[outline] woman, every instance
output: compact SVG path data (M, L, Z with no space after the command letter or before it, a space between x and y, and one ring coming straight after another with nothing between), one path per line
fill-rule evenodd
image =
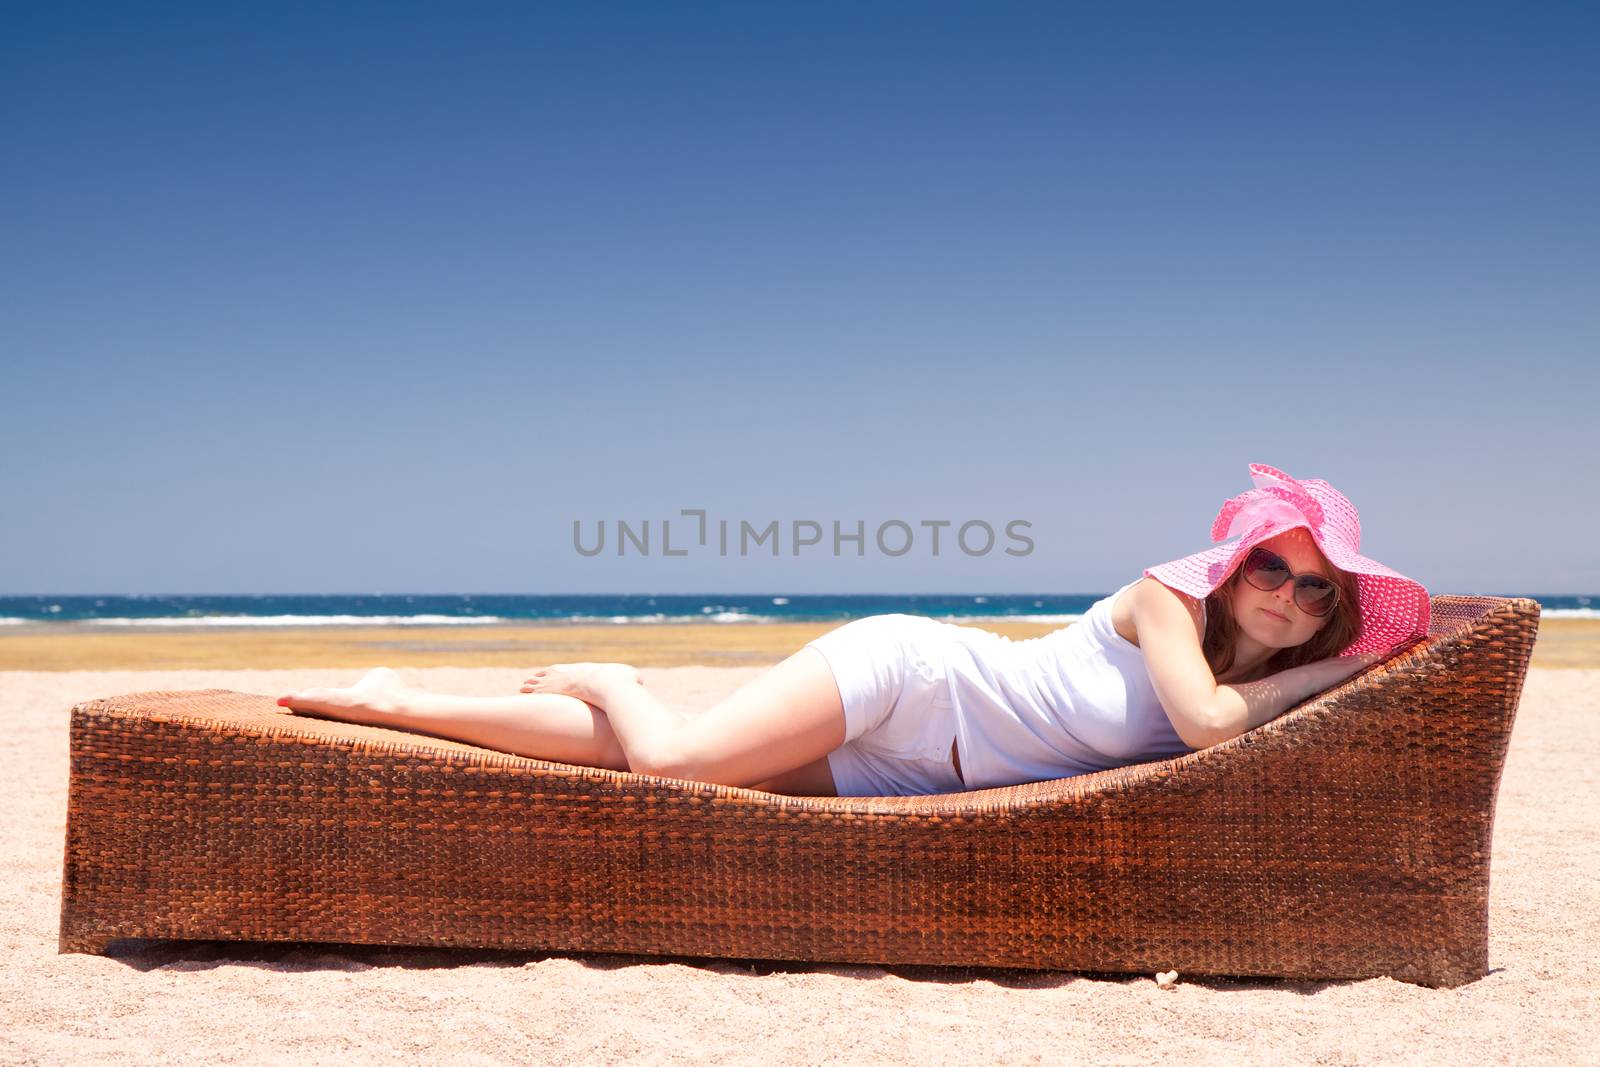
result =
M392 669L376 668L350 688L320 688L286 694L277 702L298 712L428 733L541 759L801 795L905 795L959 791L1045 780L1177 755L1239 736L1426 633L1430 604L1423 586L1359 554L1359 519L1352 504L1323 480L1298 481L1275 468L1252 464L1253 489L1225 502L1212 527L1212 540L1240 539L1158 566L1091 607L1080 623L1026 642L910 614L878 615L850 622L813 641L699 716L685 716L664 707L629 665L569 662L535 670L516 697L458 697L405 687Z

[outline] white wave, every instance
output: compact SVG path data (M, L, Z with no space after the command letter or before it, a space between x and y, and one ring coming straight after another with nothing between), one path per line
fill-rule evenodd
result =
M785 597L772 597L771 604L779 606L790 604L789 598Z
M191 626L240 627L364 625L373 626L436 625L475 625L501 623L507 621L497 616L466 616L417 615L357 616L353 615L203 616L154 617L150 618L110 618L81 620L88 625L120 627L153 626Z
M1085 616L1081 614L1029 614L1007 615L966 615L936 616L946 621L1025 622L1047 623L1060 625L1080 621Z
M527 622L604 623L624 624L635 623L653 623L667 621L669 617L661 613L634 616L622 615L599 616L595 615L576 615L547 620L518 620ZM701 616L682 617L693 621L701 621Z
M1541 608L1541 617L1558 618L1600 619L1600 609L1590 608Z
M747 622L764 623L783 621L775 618L730 611L725 611L712 614L689 614L669 615L662 613L648 615L620 615L608 616L578 615L555 620L539 620L578 623L614 623L618 624L641 623L645 624L662 623L694 624Z
M19 617L0 617L0 625L24 624L30 620Z

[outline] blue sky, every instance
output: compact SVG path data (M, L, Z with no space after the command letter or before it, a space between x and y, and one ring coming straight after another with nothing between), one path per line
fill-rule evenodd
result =
M1367 553L1443 592L1600 591L1597 555L1600 97L1600 16L1593 4L662 4L9 5L0 62L0 592L1099 592L1150 565L1206 546L1210 518L1256 460L1335 483L1362 508ZM576 553L572 524L673 519L687 507L732 521L867 524L867 555L629 555ZM870 531L890 520L1029 522L1030 554L877 553Z

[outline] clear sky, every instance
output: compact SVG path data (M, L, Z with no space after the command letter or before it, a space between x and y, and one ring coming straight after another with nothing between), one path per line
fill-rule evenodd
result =
M898 3L660 4L7 4L0 59L0 592L1108 592L1149 565L1207 546L1210 518L1256 460L1335 483L1362 508L1366 552L1444 593L1599 591L1600 393L1600 9L1590 2L1471 4ZM651 555L575 552L573 521L591 538L600 519L653 524ZM988 521L1002 536L989 554L930 553L922 521ZM783 524L781 555L714 552L716 519ZM662 556L660 521L684 544L686 507L707 509L711 546ZM919 536L903 557L878 552L872 531L897 518ZM866 555L832 555L833 521L867 528ZM788 523L818 521L824 544L792 555ZM1010 521L1029 522L1030 554L1004 555Z

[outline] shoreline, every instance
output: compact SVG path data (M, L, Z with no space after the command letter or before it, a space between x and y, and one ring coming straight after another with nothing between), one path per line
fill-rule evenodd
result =
M6 624L0 631L0 638L12 634L151 632L225 633L235 631L267 633L283 630L333 632L358 629L495 631L509 629L659 629L676 626L701 627L710 630L746 627L801 626L831 628L864 616L829 619L808 619L765 617L717 620L707 615L665 620L623 619L504 619L451 622L325 622L217 623L204 620L146 621L109 623L103 620L77 619L59 621L28 619ZM1080 620L1082 613L1053 617L1035 617L996 615L926 616L960 625L1005 626L1032 626L1053 630ZM1591 621L1600 624L1600 616Z
M456 625L160 626L113 628L78 622L15 624L0 629L0 670L51 671L102 670L365 668L382 665L398 667L532 667L555 662L582 660L622 661L642 667L763 667L776 663L847 620L804 622L576 623L553 621ZM1600 619L1542 619L1531 665L1538 670L1600 668ZM1019 641L1044 636L1073 623L1011 621L998 617L957 621Z

